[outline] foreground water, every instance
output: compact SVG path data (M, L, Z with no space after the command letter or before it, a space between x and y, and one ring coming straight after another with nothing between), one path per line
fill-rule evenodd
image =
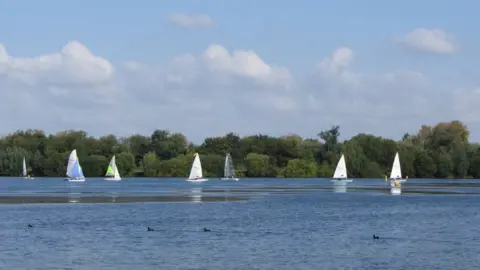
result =
M232 182L213 179L204 183L189 183L179 179L125 179L119 183L90 178L84 183L70 183L57 179L22 180L5 178L0 180L0 238L0 269L7 269L276 269L476 269L480 263L479 197L480 183L473 180L410 180L403 186L401 196L392 196L382 180L356 180L345 188L333 187L327 179L306 180L294 179L251 179ZM147 232L147 226L154 228L154 232ZM380 236L378 240L371 239L373 234ZM210 228L212 232L203 232L204 227Z

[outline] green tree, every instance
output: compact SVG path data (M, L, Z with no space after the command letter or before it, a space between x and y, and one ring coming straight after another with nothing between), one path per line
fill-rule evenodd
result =
M294 178L308 178L315 177L317 172L317 167L315 162L306 160L298 159L293 159L289 160L287 165L283 172L283 173L285 177Z
M366 165L365 170L363 170L361 175L359 176L363 178L365 177L368 178L380 178L386 174L388 175L390 174L390 170L387 172L386 172L382 169L378 163L372 161L368 161Z
M421 149L417 151L415 156L414 163L416 173L415 177L423 177L428 178L433 177L436 175L437 169L434 159L429 155L427 151Z
M357 177L364 176L368 174L365 170L366 169L366 165L369 161L365 155L364 150L357 140L351 140L346 142L342 146L342 153L344 154L348 172L347 172L349 177ZM331 175L333 176L333 171Z
M328 130L322 131L318 135L323 141L322 148L318 155L320 161L325 161L330 164L334 164L336 160L338 160L339 156L340 144L339 146L338 138L340 134L339 130L339 126L334 126Z
M82 169L85 176L101 176L105 175L106 171L109 161L105 156L97 155L90 155L85 158L82 162Z
M155 153L156 152L149 152L144 156L142 164L143 164L143 171L145 176L150 177L155 177L159 175L160 167L161 169L161 164L158 158Z
M469 169L469 173L472 177L476 178L480 178L480 152L478 149L475 154L472 157L470 163Z
M201 156L203 173L207 177L219 177L223 176L224 168L224 161L225 157L222 155L212 154L208 154L210 155L205 155Z
M181 134L177 133L172 134L165 130L155 130L151 136L150 141L150 147L156 154L161 160L167 160L175 157L180 154L184 154L187 149L188 143L185 137Z
M27 157L27 151L20 147L12 146L5 149L5 150L0 152L0 170L4 176L5 175L20 176L22 171L22 163L23 157Z
M68 161L67 161L69 153L60 153L53 150L47 150L45 157L40 161L42 171L35 173L35 175L42 176L66 176L66 168Z
M254 153L250 153L246 156L245 160L246 172L246 176L251 177L267 177L272 176L271 174L271 170L270 157L266 155Z
M162 161L161 163L159 176L166 177L187 177L189 174L191 166L191 164L193 161L193 157L188 157L184 155L180 155L176 157L171 159Z
M123 176L132 176L135 170L135 158L133 154L129 152L122 152L117 155L116 156L116 162L119 173Z
M419 150L412 146L400 143L398 146L399 146L399 156L403 157L400 159L403 177L407 176L410 177L414 177L417 175L416 171L417 167L415 165L415 161L417 153Z
M452 156L447 153L440 153L436 158L435 160L437 165L437 171L435 176L440 178L444 178L451 177L453 174L454 170L454 166Z
M405 133L400 141L393 140L369 134L358 134L347 140L339 141L340 127L334 126L317 134L320 139L303 138L294 134L277 137L260 134L240 138L237 134L229 133L223 136L206 138L198 145L188 141L183 134L160 129L155 130L149 137L137 134L127 137L117 137L111 134L99 137L90 136L83 130L67 130L48 135L40 130L19 130L0 138L0 175L21 175L21 161L25 156L28 172L36 176L64 176L68 157L72 150L76 149L85 175L89 177L103 176L108 162L114 154L122 176L177 176L185 177L190 169L194 153L200 153L205 177L219 177L223 175L224 159L226 154L230 153L233 159L237 175L241 177L309 177L313 175L330 178L341 155L345 155L349 177L381 177L390 172L395 153L399 152L403 176L418 177L480 177L478 168L480 163L479 144L469 142L470 133L466 125L457 120L433 125L422 125L416 133Z
M452 160L454 167L453 171L453 175L454 175L460 178L464 178L467 175L469 167L469 162L467 154L467 149L465 146L461 145L456 147L452 150Z
M321 163L317 170L317 176L320 177L332 177L334 170L333 172L331 165L327 162L325 161Z
M150 150L150 140L148 137L137 134L125 139L124 139L123 143L127 146L130 151L134 156L136 165L139 166L142 161L144 157Z

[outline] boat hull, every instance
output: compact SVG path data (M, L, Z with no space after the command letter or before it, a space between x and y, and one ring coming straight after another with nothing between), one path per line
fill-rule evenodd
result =
M401 184L407 181L405 180L407 179L403 179L395 180L391 179L390 182L390 186L393 187L401 187Z
M22 179L31 180L36 178L30 177L22 177Z
M229 181L227 180L234 181L239 181L239 178L229 177L224 178L226 177L220 179L222 180L226 180Z
M209 180L204 178L200 178L198 179L186 179L187 182L205 182Z
M113 178L115 177L109 178L108 177L103 179L106 181L121 181L121 178Z
M85 182L85 178L66 178L63 180L70 182Z

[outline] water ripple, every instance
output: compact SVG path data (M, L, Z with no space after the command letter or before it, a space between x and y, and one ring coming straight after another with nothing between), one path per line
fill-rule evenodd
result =
M1 225L0 268L5 269L265 269L474 269L480 264L480 227L478 189L474 180L433 180L410 180L404 185L401 196L392 196L382 180L356 180L341 193L337 193L327 180L268 180L262 179L225 183L213 180L201 185L193 185L177 179L157 180L127 180L112 184L94 180L72 186L57 179L28 181L9 179L0 181ZM380 239L372 240L372 234L380 235ZM147 232L147 226L154 228L155 232ZM212 232L202 232L206 226ZM67 203L75 199L79 203Z

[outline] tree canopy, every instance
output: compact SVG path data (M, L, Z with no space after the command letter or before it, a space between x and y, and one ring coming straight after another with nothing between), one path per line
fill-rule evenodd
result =
M461 121L441 122L434 126L423 125L416 134L405 134L401 140L397 141L369 134L359 134L345 141L339 141L340 127L336 126L319 132L316 138L305 138L295 135L276 137L260 134L241 138L232 132L224 136L207 138L199 145L193 145L182 133L172 133L166 130L156 130L149 136L137 135L121 138L111 135L95 138L82 131L71 130L49 135L39 130L18 131L0 138L0 174L6 176L20 176L22 158L26 158L28 170L31 175L55 177L65 175L67 158L71 150L76 149L86 177L104 176L110 157L115 154L117 165L122 176L173 177L187 177L196 151L200 154L204 175L208 177L222 177L225 154L231 153L237 175L244 177L331 177L341 154L345 155L349 177L364 177L379 178L389 174L395 154L399 152L403 175L412 178L464 178L469 177L480 178L480 145L469 143L469 130Z

